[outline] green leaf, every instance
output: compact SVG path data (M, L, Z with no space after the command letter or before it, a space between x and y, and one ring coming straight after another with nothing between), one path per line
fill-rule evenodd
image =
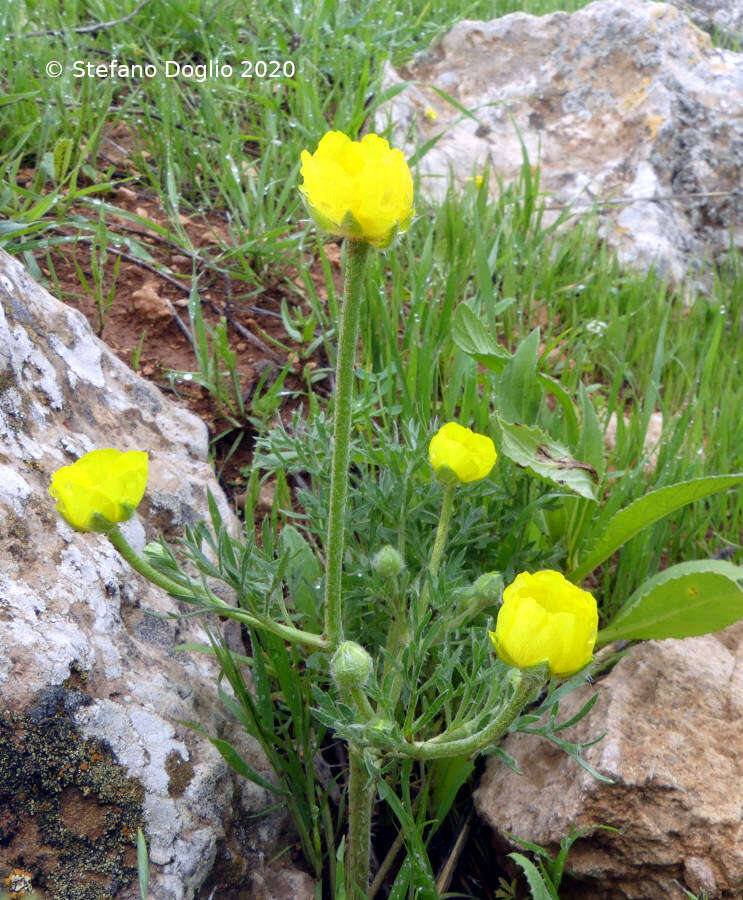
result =
M511 424L496 416L496 426L499 432L500 442L499 451L518 465L529 469L535 474L545 478L552 482L568 488L588 499L596 500L595 485L598 480L597 472L590 464L578 461L572 458L567 448L547 437L542 430L535 426Z
M312 626L319 625L322 600L318 586L322 577L322 569L311 547L297 529L287 524L283 528L279 537L279 555L287 554L289 558L285 576L295 608L307 618L306 626L312 630Z
M285 791L265 779L248 763L244 759L232 745L226 741L212 736L201 725L183 720L176 720L180 723L205 736L219 752L230 767L234 769L237 773L270 792L282 795L287 795Z
M559 381L551 376L544 373L538 372L537 377L540 384L545 391L552 394L563 410L568 431L568 439L571 443L575 443L578 439L579 427L577 411L577 407L572 398Z
M496 374L501 372L513 357L491 335L487 327L466 304L460 304L454 312L451 331L452 340L459 349ZM578 436L578 422L575 404L570 396L558 381L545 373L537 372L536 377L543 390L552 394L563 409L571 438ZM516 298L507 298L498 302L493 309L495 314L511 305Z
M569 575L570 579L577 583L611 555L632 537L640 531L678 509L694 501L737 485L743 482L743 474L710 476L676 484L649 493L618 512L610 521L606 529L588 555Z
M594 467L601 478L605 467L605 453L603 431L588 392L581 381L579 381L579 401L581 413L581 428L580 435L576 450L578 456Z
M137 860L139 887L142 900L147 900L148 895L149 877L149 866L147 844L141 826L137 832Z
M474 760L467 755L434 760L431 764L434 785L431 800L431 812L438 823L432 827L435 832L448 814L459 791L472 773L475 766Z
M57 184L62 182L68 170L73 147L73 143L71 138L59 138L55 144L52 152L54 179Z
M610 624L599 632L598 643L604 644L617 639L644 639L685 638L717 631L743 618L743 590L738 582L743 580L743 568L723 561L710 559L681 563L671 567L645 581L629 599Z
M552 885L546 882L534 864L522 854L516 853L512 853L508 856L515 861L523 870L530 889L532 900L559 900L558 894Z
M508 422L530 425L535 425L543 393L537 378L537 366L539 347L539 330L535 329L518 347L515 353L502 370L498 383L497 407L502 417Z
M452 322L451 336L453 341L458 348L488 368L496 372L501 372L510 358L510 354L492 337L486 327L472 310L464 304L460 304L455 310Z

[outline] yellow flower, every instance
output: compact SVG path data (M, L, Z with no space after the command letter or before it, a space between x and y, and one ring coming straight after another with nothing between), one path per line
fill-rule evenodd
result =
M71 465L62 467L53 474L49 491L56 501L57 509L72 526L81 531L102 530L107 522L112 524L128 519L144 495L148 474L148 454L140 451L122 452L111 448L91 451ZM101 517L106 522L101 522L97 517Z
M598 623L597 604L592 594L567 581L561 573L549 569L533 573L522 573L503 591L503 603L499 611L495 631L488 632L498 655L508 665L518 668L527 668L546 661L553 677L566 678L590 663L597 635Z
M438 116L434 109L429 106L424 110L424 116L431 121L437 120Z
M387 141L375 134L368 134L356 143L340 131L329 131L321 140L314 155L305 150L301 154L301 174L304 180L300 190L313 217L320 228L329 233L367 242L377 247L387 246L396 232L406 230L412 216L413 180L405 158L400 149L391 149Z
M445 480L448 474L447 470L452 471L459 482L473 482L484 478L490 473L497 459L497 454L493 442L489 437L479 434L454 422L450 422L441 427L431 440L429 446L429 459L434 472Z

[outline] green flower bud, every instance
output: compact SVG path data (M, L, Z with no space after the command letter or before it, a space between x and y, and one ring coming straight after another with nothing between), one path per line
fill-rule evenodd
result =
M344 690L351 690L362 687L371 674L373 665L372 658L364 648L352 641L345 641L339 645L331 661L331 673L338 687Z
M495 604L501 600L503 589L503 580L500 573L493 571L481 575L474 583L472 589L474 597L478 600Z
M386 579L391 578L399 574L403 567L404 563L402 558L398 551L393 547L389 545L385 545L376 553L372 560L372 565L375 570L381 577Z

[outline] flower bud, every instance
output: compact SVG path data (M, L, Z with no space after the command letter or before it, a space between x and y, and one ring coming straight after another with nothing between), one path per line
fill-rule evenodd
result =
M546 662L553 677L566 678L580 670L591 661L597 636L598 618L596 601L592 594L567 581L561 573L550 570L544 570L531 574L523 572L503 591L503 603L499 610L495 631L489 633L497 654L506 664L516 668L527 669Z
M483 573L474 583L472 589L474 597L478 600L495 604L501 600L503 589L503 580L501 574L496 571Z
M110 529L114 524L129 519L144 495L148 476L148 456L146 452L136 451L123 452L110 448L89 451L73 464L61 468L53 473L49 492L56 502L58 511L76 529L82 531L104 531Z
M496 462L497 454L493 442L488 436L479 434L454 422L449 422L440 428L431 440L429 446L429 460L437 479L445 484L460 482L466 483L480 480L488 476Z
M396 549L390 545L385 545L376 553L372 560L372 567L382 578L389 579L399 574L404 565L402 557Z
M337 649L331 660L331 673L338 687L342 689L351 690L362 687L372 672L373 662L371 657L365 649L355 642L345 640Z

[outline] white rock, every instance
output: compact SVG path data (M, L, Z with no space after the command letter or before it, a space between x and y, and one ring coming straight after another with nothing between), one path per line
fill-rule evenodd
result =
M461 21L437 45L404 70L386 69L383 88L405 81L415 82L381 107L374 122L378 131L392 124L392 142L410 153L441 133L442 137L418 162L423 191L435 200L444 196L450 176L460 185L490 164L493 191L500 176L508 183L518 178L523 159L516 123L533 165L541 165L541 188L551 196L547 206L570 206L578 215L590 210L595 198L612 202L600 210L601 233L625 264L645 268L655 265L661 274L678 283L707 257L727 251L731 236L738 247L743 247L743 54L715 48L708 37L674 6L640 0L599 0L574 13L559 12L539 17L517 12L489 22ZM476 117L467 117L434 90L444 90ZM556 218L560 210L552 210L544 221Z
M245 825L251 815L275 803L275 796L254 786L247 793L210 742L176 721L195 721L234 744L253 767L269 779L273 777L261 750L225 713L216 695L217 668L209 655L172 652L178 642L208 643L203 627L194 618L175 622L146 614L178 612L177 603L133 572L103 535L77 532L57 514L48 490L52 473L93 448L146 449L151 460L148 490L134 518L121 527L136 550L163 531L175 539L185 524L207 517L206 488L210 488L232 533L239 527L207 461L208 433L203 421L173 403L124 365L91 331L82 315L55 300L31 279L19 263L0 250L0 679L0 802L0 827L5 861L33 869L33 854L22 838L27 833L61 834L79 843L81 871L72 880L89 887L85 897L108 897L125 884L135 897L134 822L122 834L125 809L89 781L95 771L131 786L150 845L152 900L191 900L207 877L223 841L251 858L274 857L279 829L285 826L285 812ZM61 868L49 864L39 885L50 895L73 898ZM31 790L29 779L53 826L41 828L41 808L2 800ZM80 759L81 748L93 755L91 765L66 771L64 758ZM60 859L60 844L49 838L48 859ZM9 748L7 735L31 735L29 740ZM240 813L240 832L233 829L232 806ZM8 764L8 753L17 753L18 765ZM110 822L106 836L93 830ZM62 798L68 805L62 829ZM53 767L38 756L49 753Z

